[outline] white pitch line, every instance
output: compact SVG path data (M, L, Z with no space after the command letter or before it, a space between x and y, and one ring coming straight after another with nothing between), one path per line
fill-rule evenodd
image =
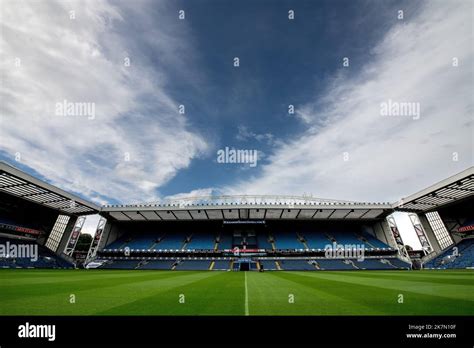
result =
M248 294L247 277L247 272L245 271L245 303L245 316L249 316L249 311L248 298Z

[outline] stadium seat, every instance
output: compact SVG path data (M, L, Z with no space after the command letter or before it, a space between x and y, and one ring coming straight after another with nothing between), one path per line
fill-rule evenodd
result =
M457 244L452 246L433 259L426 263L425 262L424 268L447 269L463 268L474 267L474 237L469 239L465 239ZM457 248L458 254L455 256L454 251L455 246Z
M181 260L177 265L174 270L208 270L211 260Z
M284 270L307 271L312 271L316 270L316 269L313 262L312 264L310 260L280 260L280 265L283 271Z
M14 239L10 239L1 237L0 242L2 245L7 243L19 245L18 246L27 244L32 245L38 245L38 257L36 261L26 258L0 258L0 267L5 268L74 268L74 265L58 256L53 252L45 247L38 244L36 242L23 240Z
M211 233L196 233L191 236L191 238L190 242L186 245L186 249L195 250L213 250L215 245L215 235Z
M216 260L215 262L214 260L214 265L213 270L228 270L230 267L230 260Z
M273 248L271 244L268 240L268 235L264 234L261 233L256 236L257 242L257 246L259 249L272 250Z
M305 248L304 244L300 242L297 238L297 237L296 233L292 232L274 231L272 233L273 239L274 237L276 249L303 249Z
M139 269L146 269L165 270L171 270L172 266L176 261L177 260L154 260L152 261L148 261L147 263L140 266Z
M100 267L98 268L107 269L135 269L138 265L139 261L135 260L112 260L114 261L109 261L105 263Z

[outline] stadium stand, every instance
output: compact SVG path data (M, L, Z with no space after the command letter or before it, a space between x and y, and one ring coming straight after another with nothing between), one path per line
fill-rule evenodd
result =
M218 261L214 261L214 265L213 270L229 270L230 266L230 260L216 260Z
M354 264L360 269L371 269L375 270L380 269L391 269L398 268L387 262L382 262L381 259L364 259L364 261L362 261L354 260Z
M261 233L256 236L258 248L263 249L270 250L274 249L273 248L271 244L268 240L268 235Z
M136 269L139 263L139 261L135 260L115 260L113 261L109 261L103 264L100 268L107 269Z
M310 260L282 260L281 259L280 264L282 270L302 270L313 271L316 269L314 265L314 261L312 264Z
M220 240L218 244L218 250L232 249L232 236L225 234L221 234L220 236Z
M433 269L440 269L463 268L470 268L474 267L474 238L470 238L463 240L457 244L449 248L435 258L431 260L424 265L424 268ZM454 252L456 249L453 248L457 248L457 253Z
M260 258L259 263L263 266L264 270L274 270L278 269L276 267L275 260L271 260L265 259L266 260L261 259Z
M196 233L191 236L191 238L190 242L186 245L186 249L193 250L213 250L215 245L215 237L213 234L209 233Z
M289 259L259 259L260 264L264 266L264 270L279 270L274 261L277 260L282 270L304 271L327 270L352 270L363 269L374 270L381 269L379 270L388 269L410 269L410 265L396 258L384 259L379 258L369 259L365 259L364 261L360 262L355 259L349 259L345 260L341 259Z
M389 246L373 236L369 233L365 231L355 232L357 238L360 240L363 240L368 248L378 248L383 249L390 248L390 246Z
M373 247L369 244L357 238L356 234L352 231L333 230L328 233L328 234L334 238L338 244L354 244L358 245L363 244L365 248L369 249Z
M154 261L149 261L140 266L139 269L145 269L164 270L170 270L172 267L174 263L175 265L176 260L152 260Z
M156 238L156 236L151 234L145 233L144 234L140 234L133 237L130 237L130 241L125 244L125 246L130 248L131 249L137 250L143 249L147 250L153 245Z
M347 264L342 261L344 260L334 259L318 259L316 260L318 267L319 265L319 269L324 270L352 270L357 269L351 264Z
M307 231L302 234L304 237L306 241L307 246L312 249L324 249L326 245L330 244L331 242L326 236L324 233L313 231Z
M411 269L411 264L408 263L397 258L391 258L387 259L395 268L402 269Z
M211 260L180 260L177 265L176 264L175 270L208 270L210 265Z
M274 237L276 249L303 249L305 248L303 244L297 239L297 237L296 233L292 232L274 231L275 232L272 232L273 239Z
M0 238L0 243L3 245L15 245L17 248L27 246L37 246L38 250L37 261L30 258L18 257L0 257L0 267L3 268L74 268L73 264L59 257L51 251L33 241L20 240L16 239Z
M165 250L169 249L174 250L178 250L182 249L185 244L185 241L188 236L186 233L182 232L177 232L175 233L170 233L166 234L160 242L155 244L153 248L155 250Z
M122 238L120 239L115 241L106 246L105 249L111 249L109 250L118 249L123 249L127 244L127 238Z

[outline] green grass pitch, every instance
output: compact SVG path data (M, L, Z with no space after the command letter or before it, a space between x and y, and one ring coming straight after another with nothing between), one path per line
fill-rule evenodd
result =
M389 271L293 272L278 271L274 272L165 271L78 270L0 270L0 315L474 315L474 272L458 270L452 271Z

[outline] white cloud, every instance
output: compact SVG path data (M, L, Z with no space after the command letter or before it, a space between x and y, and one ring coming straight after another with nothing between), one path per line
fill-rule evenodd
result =
M22 162L64 189L82 193L101 203L110 198L141 201L156 199L156 189L171 179L179 170L187 167L192 159L208 151L209 146L204 138L191 130L185 117L177 113L178 103L165 91L169 81L168 68L188 72L192 55L192 45L188 45L187 26L174 18L162 19L150 25L152 19L144 2L130 4L126 2L88 1L74 2L3 1L1 15L2 36L0 40L2 85L0 91L1 105L0 150L12 158L18 152ZM96 103L96 115L94 119L77 116L55 116L55 103L64 101ZM159 58L159 64L150 65L134 45L138 38ZM166 9L164 4L154 1L153 10ZM132 25L126 21L135 16L141 21ZM131 57L131 67L123 65L125 57ZM70 19L70 10L75 11L75 19ZM17 58L21 60L21 66L16 66Z
M309 127L306 131L285 144L276 147L274 153L266 157L269 163L261 167L261 174L224 189L227 193L294 194L311 193L317 197L365 201L394 201L464 169L473 164L473 67L472 4L468 2L427 2L417 16L405 16L406 20L395 24L367 56L367 62L359 72L343 69L328 85L322 97L302 105L299 117ZM421 104L421 118L417 121L410 117L389 117L380 115L380 103L390 100L401 102L416 102ZM452 67L453 56L459 58L459 67ZM453 161L453 153L458 153L458 161ZM344 153L348 154L348 161L344 161Z
M255 140L259 142L264 142L270 145L274 144L275 142L274 135L270 133L256 133L249 130L246 126L242 125L238 126L238 132L236 136L236 139L240 141L250 141Z
M163 198L162 202L171 201L178 201L184 198L199 197L205 197L214 195L216 193L215 189L211 188L200 188L202 189L197 189L186 192L176 194L167 196Z

